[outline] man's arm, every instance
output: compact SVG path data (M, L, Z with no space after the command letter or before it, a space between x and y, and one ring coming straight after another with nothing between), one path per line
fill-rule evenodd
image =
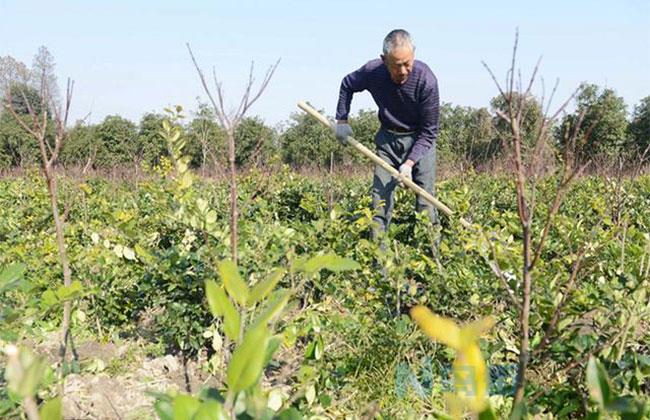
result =
M339 98L336 110L336 119L338 123L347 123L352 98L354 93L362 91L366 89L366 80L369 72L367 63L366 65L344 77L340 86Z
M435 145L437 139L439 127L439 96L437 80L432 74L432 82L425 88L420 106L420 116L421 122L418 136L408 156L406 163L411 163L410 167L414 165Z

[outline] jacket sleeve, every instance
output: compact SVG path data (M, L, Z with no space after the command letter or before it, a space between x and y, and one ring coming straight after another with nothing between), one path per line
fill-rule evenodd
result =
M339 98L336 110L336 120L347 120L349 115L352 98L354 93L363 91L367 89L366 83L369 72L368 66L367 64L344 77L340 86Z
M414 144L409 153L408 158L417 163L432 147L435 147L439 128L439 99L438 84L434 75L431 82L423 88L421 100L419 107L420 121L421 121L418 136Z

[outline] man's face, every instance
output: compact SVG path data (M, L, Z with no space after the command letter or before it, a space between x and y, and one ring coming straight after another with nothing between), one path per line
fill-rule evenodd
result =
M412 48L408 47L399 47L393 49L389 54L380 56L389 71L392 80L397 84L404 84L407 80L410 73L412 71L414 59L414 53Z

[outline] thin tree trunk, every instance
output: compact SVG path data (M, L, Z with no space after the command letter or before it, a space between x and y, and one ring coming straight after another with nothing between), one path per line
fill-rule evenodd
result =
M522 307L520 315L520 342L518 368L516 379L515 388L514 404L520 403L524 397L526 379L525 375L529 360L529 321L531 298L531 288L532 280L531 273L529 269L530 257L530 229L526 224L523 228L523 249L524 257L522 274L523 278L523 287L524 285Z
M68 288L71 284L71 274L65 246L64 231L64 223L61 219L57 204L58 193L56 176L52 168L45 167L45 172L49 193L52 211L55 227L57 244L64 277L64 286ZM61 359L62 367L61 373L63 377L63 368L65 361L67 350L67 344L70 332L71 306L71 301L65 301L63 307L62 333L59 351L59 355ZM63 381L61 384L61 395L63 395Z
M235 164L235 147L234 130L228 130L229 152L230 174L231 204L231 218L230 222L231 234L231 253L233 262L237 263L238 232L237 231L238 218L237 195L236 162Z

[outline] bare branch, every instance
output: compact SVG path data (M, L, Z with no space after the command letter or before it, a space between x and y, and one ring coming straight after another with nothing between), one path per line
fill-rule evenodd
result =
M508 284L508 281L499 266L497 257L496 248L490 240L490 238L486 238L491 248L492 255L493 261L488 261L488 264L492 270L501 282L503 287L507 292L511 302L516 306L519 311L523 310L521 304Z
M557 305L555 309L552 317L541 341L539 346L533 351L533 357L538 354L542 353L545 348L551 343L551 338L554 333L565 305L572 294L584 256L586 252L586 247L584 244L579 251L575 260L561 300Z
M524 94L524 96L528 96L530 93L535 79L538 72L539 68L542 58L542 56L540 56L534 68L528 85Z
M516 59L516 55L517 51L519 34L518 32L518 28L517 27L515 34L515 39L514 43L511 63L510 70L510 76L509 87L508 92L509 90L510 95L512 95L514 84L514 73L516 66L515 67Z
M548 377L556 377L561 374L565 373L584 363L592 356L599 353L606 348L615 344L624 333L626 330L622 327L617 333L588 352L581 358L576 358L570 363L559 369L552 372ZM552 387L543 387L542 389L527 399L527 403L531 404L541 396L552 390Z
M488 72L499 91L504 101L507 101L507 98L496 77L493 72L490 68L485 61L481 61L482 64Z
M512 122L509 116L504 113L500 109L495 110L495 111L497 115L509 124L513 123Z
M541 60L541 55L535 66L525 92L522 93L521 84L521 73L519 70L519 84L518 88L519 96L519 105L517 111L517 120L522 122L522 116L527 105L528 100L536 75L538 71Z
M251 65L250 67L248 81L243 95L238 108L235 114L235 118L241 117L244 111L249 98L254 81L253 73L254 71L254 61L251 61Z
M270 66L257 92L250 101L248 101L243 111L242 117L250 107L257 101L264 91L268 85L271 79L281 60L279 58L274 65Z
M225 109L224 102L224 96L223 92L222 83L218 81L216 74L216 68L213 66L212 72L215 85L217 90L217 94L219 102L219 109L215 109L216 114L222 122L222 126L228 130L232 125L232 121L228 113Z
M553 99L555 94L556 94L558 86L559 86L559 78L556 78L556 80L548 100L546 107L544 111L544 114L547 118ZM570 95L569 100L565 101L564 107L567 107L566 106L572 98ZM542 101L542 106L544 106L544 104ZM561 110L564 108L562 107L559 109Z
M35 131L44 132L45 130L39 122L38 115L34 110L30 100L28 99L24 89L21 89L20 92L29 114L32 119L34 125ZM41 111L43 112L45 108L41 107ZM8 102L13 105L12 102Z
M8 103L9 104L5 104L5 108L10 112L18 124L26 131L31 135L36 138L40 135L30 127L18 116L13 107L13 106Z
M550 121L554 121L557 117L566 107L570 102L576 95L578 91L578 89L576 89L565 101L556 111L553 116L548 120ZM556 89L559 82L559 78L558 81L555 86L553 92L554 94ZM548 106L550 107L550 99L549 102ZM552 95L551 98L552 100Z
M222 126L226 127L226 122L210 91L208 87L203 73L197 63L190 46L189 43L186 43L187 48L190 55L193 63L198 74L203 87L208 97L212 104L216 114ZM218 92L220 92L220 87L221 86L217 85ZM216 75L215 78L216 81Z

